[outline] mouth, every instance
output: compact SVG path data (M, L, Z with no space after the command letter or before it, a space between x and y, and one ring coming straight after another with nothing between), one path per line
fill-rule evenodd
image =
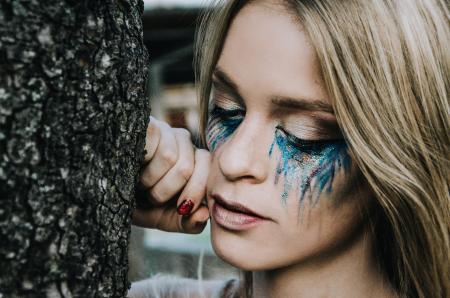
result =
M247 207L239 203L225 200L220 196L215 194L210 197L215 201L212 208L212 217L217 224L223 228L229 230L236 231L240 231L248 229L262 223L267 220L267 218L253 211Z

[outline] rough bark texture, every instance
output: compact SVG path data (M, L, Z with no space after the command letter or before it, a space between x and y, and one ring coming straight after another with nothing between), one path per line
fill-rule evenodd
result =
M124 297L128 288L127 273L127 247L130 229L130 217L134 202L134 188L143 154L146 124L150 112L145 94L148 55L143 45L141 20L143 5L141 0L0 0L0 241L0 297Z

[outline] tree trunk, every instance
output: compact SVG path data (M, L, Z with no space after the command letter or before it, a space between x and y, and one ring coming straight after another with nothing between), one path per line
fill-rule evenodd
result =
M145 94L148 58L142 39L142 0L0 0L0 244L0 297L125 297L129 284L127 277L127 247L129 238L131 211L134 206L134 189L143 155L146 125L150 111Z

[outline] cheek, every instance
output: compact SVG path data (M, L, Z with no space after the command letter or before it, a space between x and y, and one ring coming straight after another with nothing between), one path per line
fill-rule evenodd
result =
M337 175L347 175L349 171L351 164L345 143L334 143L324 148L320 152L306 153L290 145L282 135L276 134L273 142L269 151L269 157L273 154L275 145L279 152L279 155L276 167L274 184L278 184L281 177L283 181L283 188L281 196L281 200L284 206L291 192L295 194L297 202L303 202L306 197L310 197L310 201L316 202L322 193L329 193L333 191L332 185Z
M291 217L287 228L290 231L284 235L283 239L286 245L290 244L292 253L298 252L297 257L307 259L314 255L325 255L335 250L336 248L351 244L364 230L364 222L363 217L356 202L358 198L353 197L352 200L348 200L338 206L332 206L330 201L324 202L324 204L320 203L312 208L308 205L303 212L300 221Z
M266 247L269 251L265 255L267 262L275 262L280 266L311 259L317 256L328 255L345 246L350 245L361 236L366 226L367 221L363 209L364 205L368 203L367 196L367 189L360 183L357 188L347 193L341 191L348 185L355 185L354 181L359 179L352 173L350 177L337 176L333 185L334 191L329 193L324 192L318 201L307 200L303 201L300 209L298 201L289 199L286 203L285 212L279 211L277 231L265 232L273 236L270 247ZM283 256L282 258L276 257L276 259L270 256ZM274 201L274 204L280 203Z

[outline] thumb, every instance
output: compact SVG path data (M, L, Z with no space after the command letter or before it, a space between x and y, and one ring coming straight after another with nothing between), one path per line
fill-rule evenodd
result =
M183 229L183 232L187 233L196 234L201 233L204 229L206 225L209 218L209 211L206 205L201 205L197 210L190 215L188 216L183 216L181 219L181 225Z

